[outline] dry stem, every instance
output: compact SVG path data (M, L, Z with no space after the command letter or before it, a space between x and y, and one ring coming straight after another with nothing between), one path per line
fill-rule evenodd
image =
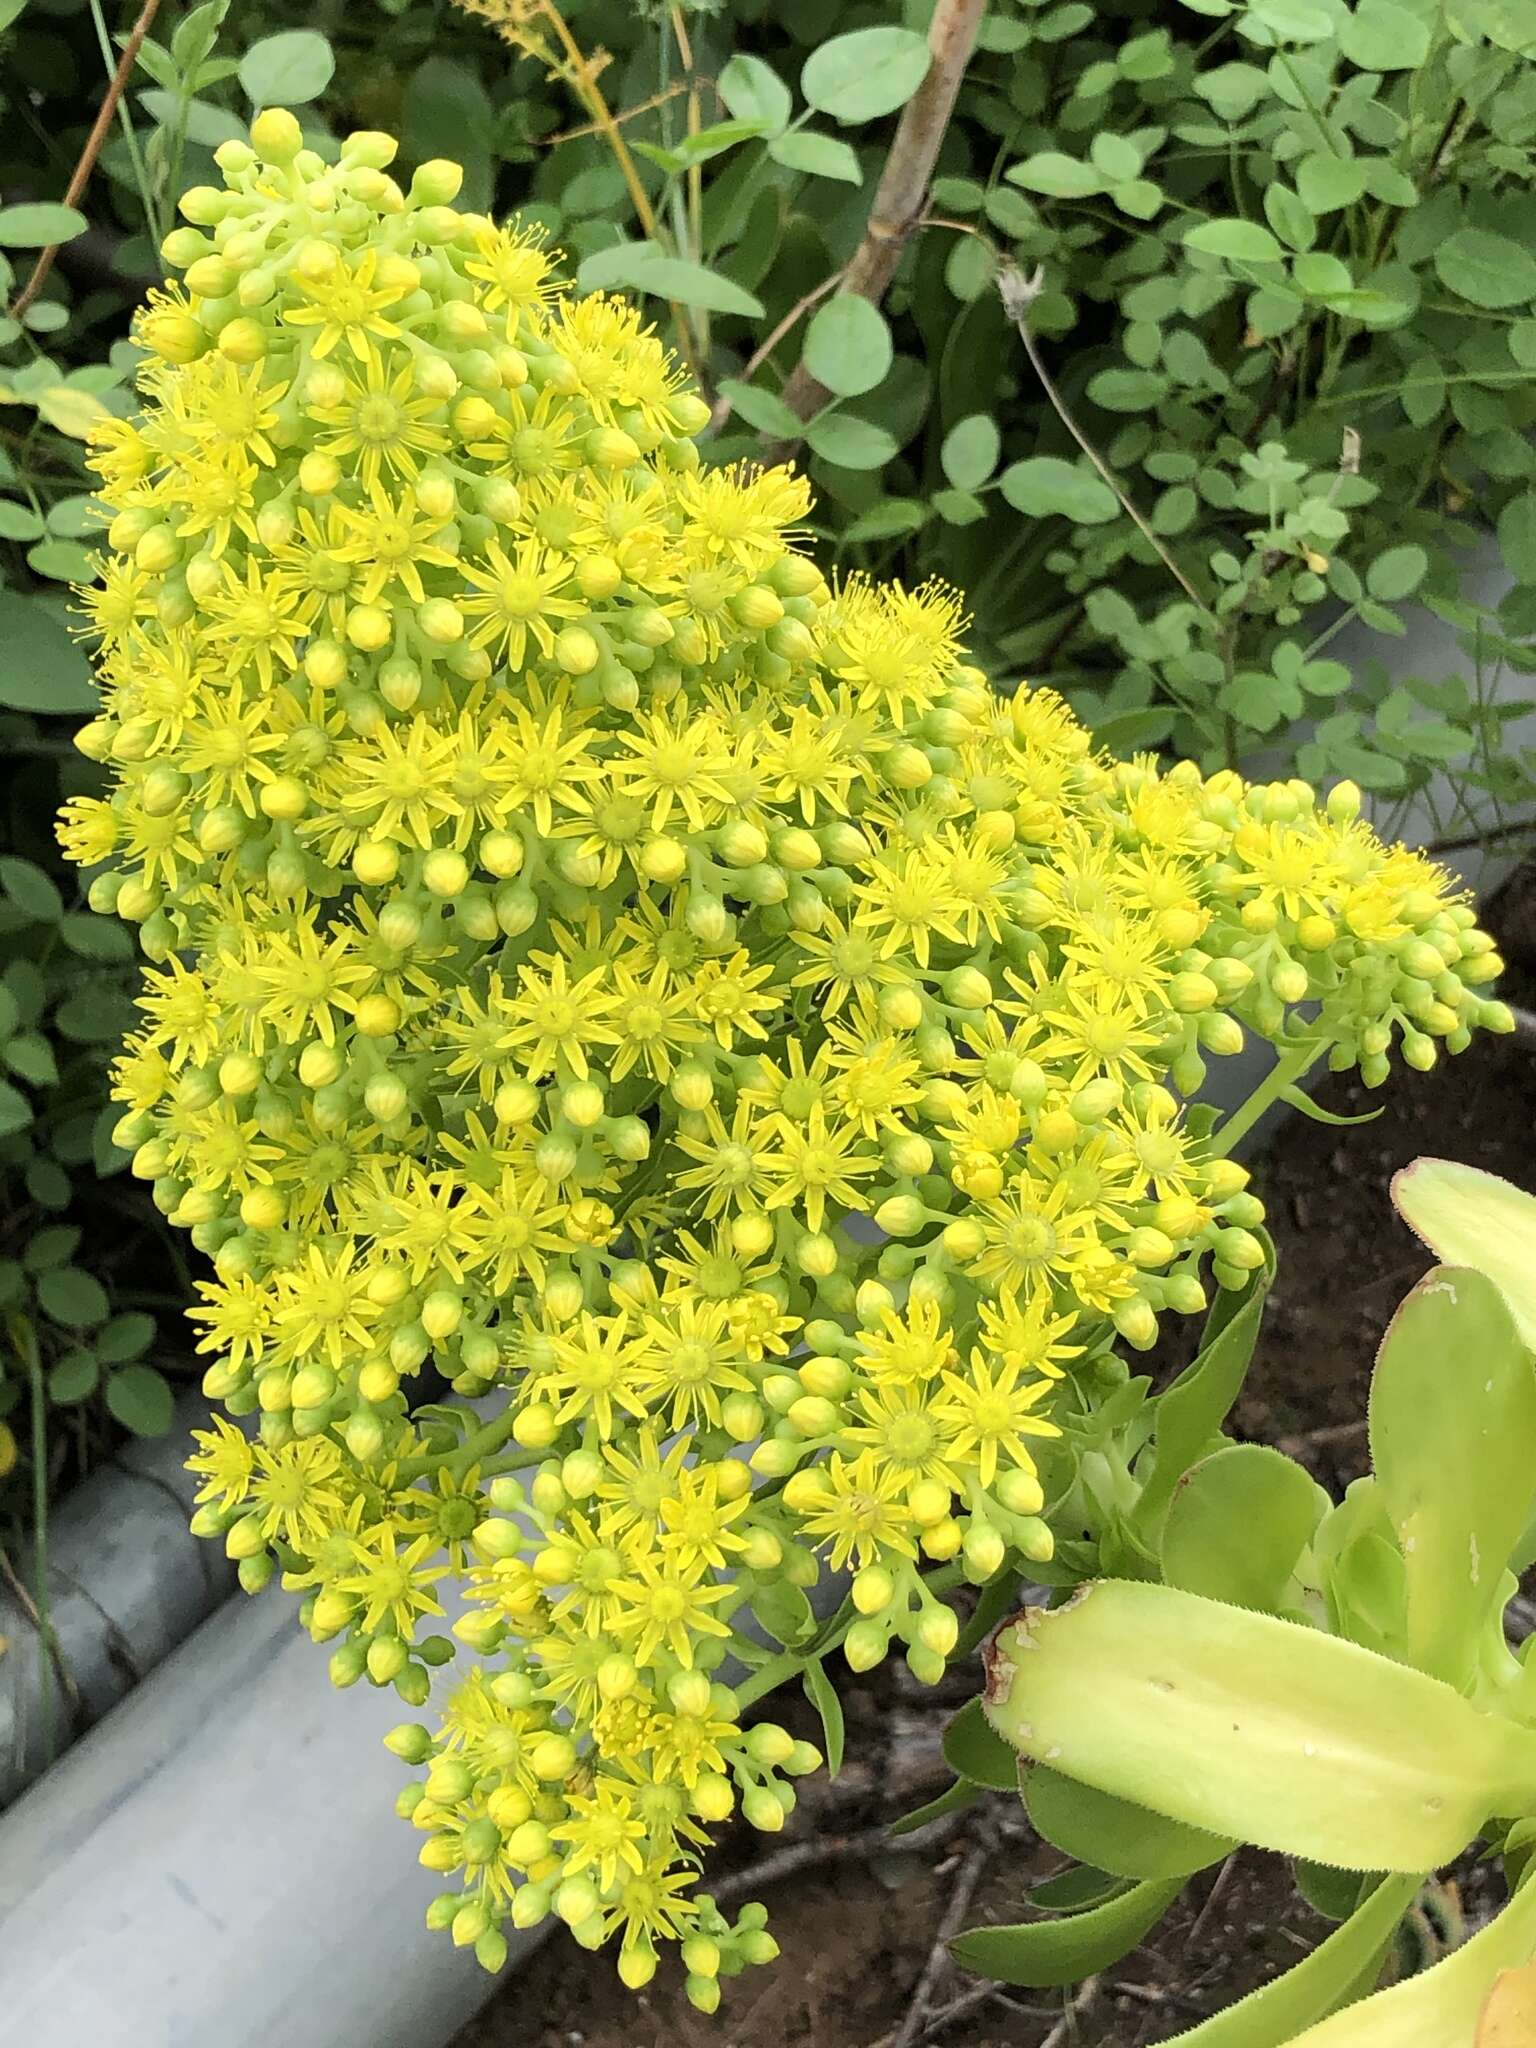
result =
M144 41L159 9L160 0L146 0L126 41L118 63L64 195L63 204L74 208L84 193ZM40 250L28 279L9 308L11 318L19 319L36 299L53 266L61 245L55 242Z
M843 276L841 289L878 305L885 295L911 237L921 220L931 177L981 21L986 0L939 0L929 29L930 70L903 110L872 205L864 235ZM781 398L800 419L809 420L832 396L801 362L785 386ZM768 460L781 460L791 443L784 443L770 451Z

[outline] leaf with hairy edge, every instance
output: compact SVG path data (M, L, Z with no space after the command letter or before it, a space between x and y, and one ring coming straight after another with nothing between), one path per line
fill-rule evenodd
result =
M1104 1580L1053 1612L1027 1608L993 1638L988 1650L985 1712L993 1727L1027 1755L1100 1789L1185 1823L1290 1855L1362 1869L1423 1871L1456 1857L1492 1812L1516 1812L1536 1802L1536 1732L1482 1712L1439 1680L1317 1630L1151 1583Z
M1536 1953L1536 1884L1527 1883L1490 1924L1435 1966L1361 2000L1295 2037L1286 2048L1504 2048L1497 2035L1486 2032L1490 1996L1504 1972L1525 1970ZM1524 2048L1531 2038L1527 2032L1508 2036L1510 2048Z
M1210 2019L1172 2038L1167 2048L1287 2048L1298 2028L1310 2026L1337 2008L1378 1965L1402 1917L1412 1904L1421 1880L1417 1874L1388 1875L1354 1913L1301 1962Z
M1024 1773L1024 1802L1032 1825L1042 1838L1076 1860L1123 1878L1158 1881L1187 1876L1222 1859L1237 1845L1231 1840L1189 1827L1058 1773L1045 1764L1034 1764Z
M1473 1678L1480 1640L1501 1590L1503 1572L1536 1503L1536 1372L1497 1285L1480 1272L1441 1266L1419 1284L1396 1311L1378 1354L1368 1402L1372 1463L1404 1560L1407 1594L1405 1655L1421 1668L1463 1690Z
M1031 1888L1027 1895L1029 1904L1039 1911L1057 1913L1079 1913L1102 1904L1128 1889L1125 1881L1098 1869L1084 1865L1075 1865Z
M1198 1463L1184 1475L1170 1505L1162 1534L1161 1565L1163 1581L1191 1592L1271 1613L1281 1612L1292 1574L1326 1504L1305 1469L1276 1450L1257 1444L1233 1444Z
M1016 1751L988 1725L980 1698L969 1700L947 1724L942 1737L944 1760L963 1780L992 1790L1017 1791L1019 1782L1019 1761Z
M1159 1395L1153 1405L1154 1424L1149 1467L1137 1473L1143 1482L1142 1494L1131 1518L1136 1534L1155 1545L1177 1483L1194 1462L1206 1452L1241 1389L1261 1325L1264 1303L1273 1275L1268 1264L1251 1282L1233 1309L1231 1295L1223 1294L1207 1321L1207 1336L1193 1362Z
M1115 1964L1137 1946L1184 1888L1184 1879L1156 1883L1144 1883L1085 1912L1042 1922L975 1928L960 1935L949 1945L952 1956L964 1967L1001 1982L1031 1988L1070 1986Z
M1392 1202L1409 1226L1441 1261L1481 1272L1501 1290L1527 1347L1536 1351L1536 1198L1496 1175L1456 1162L1426 1156L1395 1173L1391 1185Z
M888 1833L895 1838L915 1832L934 1821L977 1804L984 1795L983 1789L964 1779L957 1779L949 1788L923 1805L908 1812L889 1825Z

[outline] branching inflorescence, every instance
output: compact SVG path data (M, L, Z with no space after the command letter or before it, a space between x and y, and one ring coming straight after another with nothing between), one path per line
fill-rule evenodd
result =
M214 1265L196 1308L210 1394L261 1426L200 1433L201 1532L221 1537L251 1591L280 1574L342 1685L364 1677L420 1707L455 1645L432 1628L451 1578L470 1602L452 1631L480 1663L453 1678L438 1732L409 1723L391 1745L427 1774L402 1797L429 1867L454 1879L429 1916L495 1967L503 1925L557 1911L590 1945L616 1933L625 1980L644 1983L662 1939L681 1939L694 2001L712 2009L721 1974L774 1953L758 1907L729 1922L692 1889L708 1827L733 1812L778 1829L817 1751L745 1709L837 1640L861 1669L899 1640L920 1679L936 1679L958 1633L942 1589L1047 1555L1083 1428L1167 1311L1188 1315L1262 1265L1261 1204L1186 1097L1249 1030L1277 1044L1285 1079L1324 1053L1381 1081L1394 1039L1416 1067L1508 1015L1479 994L1499 963L1441 873L1359 822L1357 795L1105 760L1050 692L998 696L964 659L954 595L827 582L793 537L809 496L793 472L707 469L693 439L708 410L627 304L564 292L536 237L454 209L458 168L427 163L402 192L387 136L354 134L329 166L276 111L217 153L229 189L191 191L165 257L186 273L144 312L144 414L98 444L112 548L89 604L105 700L79 744L114 773L111 797L70 804L62 836L94 874L91 902L137 922L151 966L117 1084L136 1171ZM813 1641L793 1607L829 1571L852 1570L852 1598ZM789 1648L769 1654L741 1626L756 1605Z

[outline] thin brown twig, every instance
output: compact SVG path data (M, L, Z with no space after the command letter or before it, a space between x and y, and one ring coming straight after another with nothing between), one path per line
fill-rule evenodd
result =
M1236 1867L1237 1857L1235 1851L1224 1860L1193 1923L1184 1939L1186 1946L1192 1946L1218 1903L1229 1882Z
M612 125L617 129L647 113L658 109L689 89L684 81L678 80L644 101L612 113ZM589 122L571 128L560 130L539 139L539 147L548 148L606 132L603 125L597 122Z
M949 1944L958 1933L993 1850L993 1843L989 1832L971 1849L962 1862L934 1942L910 2002L904 2020L892 2039L891 2048L916 2048L926 2022L933 1995L950 1961Z
M55 1632L48 1628L30 1590L20 1576L5 1549L0 1546L0 1573L41 1640L47 1643L52 1664L61 1688L74 1711L78 1712L81 1702L78 1682L69 1666Z
M128 37L64 195L63 204L74 208L84 193L142 47L158 11L160 0L146 0ZM36 299L53 266L61 245L55 242L40 250L28 279L9 308L11 318L19 319Z
M1210 614L1208 605L1148 524L1086 434L1082 431L1057 389L1030 330L1028 314L1039 291L1039 272L1029 279L1010 261L1004 260L996 282L1007 315L1015 327L1031 365L1051 406L1165 567L1202 614Z
M713 1887L713 1897L722 1904L745 1898L791 1877L829 1864L856 1861L875 1854L922 1853L942 1846L970 1817L962 1811L944 1818L907 1838L892 1838L887 1824L840 1835L824 1835L785 1848L762 1859L745 1870L728 1875Z
M1042 2042L1039 2048L1059 2048L1075 2030L1077 2018L1084 2014L1097 1996L1099 1978L1095 1975L1085 1979L1074 1996L1069 2000L1061 2018Z
M1420 849L1431 856L1471 849L1536 832L1536 818L1526 817L1462 836L1438 839Z
M780 343L807 312L838 285L845 273L840 268L800 298L778 322L744 365L736 381L748 383ZM733 412L733 401L726 395L716 400L711 416L710 426L717 431L726 424Z
M1000 2003L1011 2012L1043 2017L1052 2017L1056 2009L1030 2006L1010 1997L999 1984L983 1982L972 1987L944 2005L933 2010L924 2021L917 2041L923 2045L937 2040L951 2024L988 2002ZM888 2033L871 2048L893 2048L895 2033Z
M910 239L920 223L934 169L981 22L986 0L938 0L929 28L930 67L922 83L903 109L872 204L862 239L844 274L841 290L880 305ZM783 389L782 400L801 420L808 420L832 395L801 362ZM787 441L770 449L767 460L781 460L793 443Z

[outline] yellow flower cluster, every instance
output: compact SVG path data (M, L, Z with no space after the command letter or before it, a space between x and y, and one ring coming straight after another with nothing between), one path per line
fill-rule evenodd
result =
M403 1797L429 1867L455 1879L431 1915L494 1967L503 1924L557 1912L590 1944L617 1934L625 1980L645 1982L661 1939L679 1939L696 2003L774 1946L755 1907L731 1923L691 1889L707 1827L732 1812L778 1829L816 1752L748 1708L813 1648L806 1587L851 1567L851 1611L817 1642L868 1666L898 1640L919 1677L937 1678L958 1632L941 1590L1051 1551L1044 1508L1071 1484L1069 1424L1115 1382L1117 1337L1137 1346L1261 1264L1260 1203L1179 1103L1249 1031L1383 1078L1393 1038L1416 1066L1506 1015L1477 992L1499 963L1435 868L1372 837L1351 794L1105 761L1050 692L999 698L963 656L954 596L827 582L793 539L808 493L792 472L705 469L694 441L707 410L629 306L563 292L537 239L453 208L458 168L431 162L401 189L386 136L354 134L327 165L281 112L217 152L228 189L189 192L165 255L186 274L143 314L145 413L98 444L111 551L90 593L105 706L79 744L113 771L110 797L71 803L62 830L99 907L134 920L151 966L117 1084L135 1170L214 1264L196 1309L210 1394L261 1423L255 1440L225 1422L199 1436L200 1530L221 1536L252 1590L280 1571L341 1684L364 1678L420 1705L454 1641L428 1630L451 1578L471 1602L451 1631L483 1661L453 1691L437 1734L409 1723L393 1745L427 1772ZM752 1641L749 1609L789 1648L780 1658Z

